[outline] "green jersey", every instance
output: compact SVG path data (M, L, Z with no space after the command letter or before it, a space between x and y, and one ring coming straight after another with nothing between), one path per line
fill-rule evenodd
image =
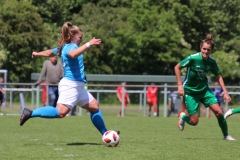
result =
M180 66L183 68L187 67L187 71L185 79L183 83L185 93L191 94L203 92L209 89L207 75L209 71L213 73L216 76L220 74L220 71L216 62L213 58L209 56L208 59L203 59L200 52L199 53L193 54L189 56L180 62Z

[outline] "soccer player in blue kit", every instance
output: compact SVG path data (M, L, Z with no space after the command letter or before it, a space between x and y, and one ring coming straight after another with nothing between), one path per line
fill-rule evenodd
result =
M99 108L99 105L97 101L84 87L86 83L86 77L84 71L83 52L91 46L100 44L102 40L94 38L85 44L79 47L80 43L82 42L83 32L80 28L76 26L71 24L70 22L66 22L62 27L61 32L61 38L60 43L58 47L53 49L40 52L33 52L31 57L49 57L57 55L60 56L63 67L64 75L59 84L59 96L56 107L52 106L47 106L40 108L38 108L32 111L26 108L25 107L23 111L20 119L20 123L21 127L29 118L39 117L44 118L62 118L66 116L73 108L77 104L83 108L90 112L90 116L91 120L94 125L102 135L107 131L102 114Z

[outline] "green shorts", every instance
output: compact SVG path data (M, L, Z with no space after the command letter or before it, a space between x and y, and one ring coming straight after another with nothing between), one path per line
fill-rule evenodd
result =
M205 92L197 94L193 94L185 93L185 94L183 98L184 103L186 107L187 112L188 110L189 115L193 115L197 113L198 113L199 102L200 102L206 107L208 107L212 105L213 104L218 103L217 99L213 93L209 90L208 90Z

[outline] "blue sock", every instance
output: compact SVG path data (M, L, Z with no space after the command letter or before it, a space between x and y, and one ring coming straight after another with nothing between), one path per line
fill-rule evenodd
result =
M59 113L57 109L55 107L51 106L46 106L44 107L38 108L34 110L33 111L31 117L35 117L48 118L57 118L59 117Z
M102 135L107 131L107 130L105 126L104 120L102 114L100 110L99 110L95 112L91 112L91 113L90 117L92 122L96 128L97 128Z

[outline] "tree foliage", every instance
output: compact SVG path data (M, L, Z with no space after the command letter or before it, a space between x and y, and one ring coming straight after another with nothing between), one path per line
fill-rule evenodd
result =
M233 83L239 81L239 63L240 59L238 55L240 51L240 1L236 0L217 1L201 0L166 0L162 1L148 0L72 0L66 1L62 0L58 1L52 0L39 0L19 1L10 0L4 1L0 7L0 58L1 56L0 65L4 68L8 69L10 73L9 81L29 81L29 76L31 72L40 72L43 59L32 60L30 55L33 50L39 51L51 48L57 46L59 42L60 30L64 22L68 21L72 22L84 30L84 44L93 37L97 37L102 39L102 43L100 46L91 48L84 53L86 70L87 73L110 74L141 74L170 75L174 74L173 69L176 64L183 58L192 53L198 52L200 43L206 36L209 32L213 35L215 43L215 48L212 56L216 59L222 72L223 77L229 80Z
M31 60L31 52L34 50L38 50L43 46L44 42L48 37L49 35L44 29L40 15L37 12L37 8L31 5L31 3L25 2L17 2L13 0L11 1L6 1L1 8L0 23L1 29L0 40L4 48L7 52L5 52L6 58L3 63L3 68L6 68L9 72L9 80L12 81L23 82L29 79L32 70L36 67L41 67L36 65L35 61Z

